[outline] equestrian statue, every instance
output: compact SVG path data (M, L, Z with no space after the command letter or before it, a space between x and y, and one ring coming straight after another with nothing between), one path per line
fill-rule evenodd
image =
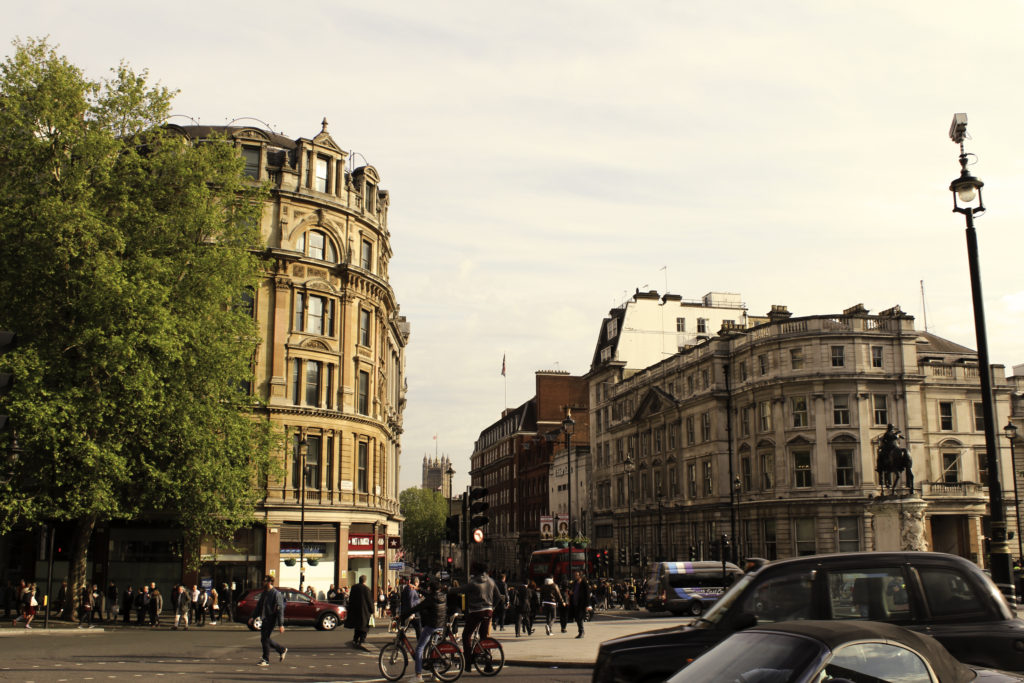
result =
M876 468L883 491L888 487L890 495L895 495L895 491L900 479L900 473L904 474L906 488L912 493L914 489L914 480L912 470L912 461L908 449L899 445L899 440L903 438L900 432L891 423L880 439L877 454Z

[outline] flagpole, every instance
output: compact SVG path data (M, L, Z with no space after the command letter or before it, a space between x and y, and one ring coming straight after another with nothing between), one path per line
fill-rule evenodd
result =
M501 373L503 378L504 388L504 409L507 409L507 385L506 362L506 354L503 354L502 369Z

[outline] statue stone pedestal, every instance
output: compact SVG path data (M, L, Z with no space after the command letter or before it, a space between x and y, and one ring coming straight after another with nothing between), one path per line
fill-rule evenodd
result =
M928 551L928 546L925 533L924 521L927 502L913 494L904 496L880 496L869 503L868 510L873 514L874 551Z

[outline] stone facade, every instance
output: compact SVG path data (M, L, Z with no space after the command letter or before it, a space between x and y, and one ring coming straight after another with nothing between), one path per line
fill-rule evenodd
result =
M727 533L739 557L778 558L824 552L875 549L871 503L882 493L875 470L877 442L890 422L902 432L912 457L917 491L924 503L921 519L928 548L958 554L982 563L987 494L976 352L913 328L913 319L895 308L874 316L858 305L839 315L792 318L784 307L775 307L763 323L744 328L726 325L715 336L640 371L629 370L626 360L596 358L590 374L594 547L616 550L630 545L648 559L685 560L693 547L700 558L717 557L718 541ZM998 365L993 380L998 421L1009 416L1010 388ZM1009 481L1009 449L1000 448L1002 479Z
M387 221L389 200L374 166L350 167L349 154L328 134L326 119L315 137L292 139L253 127L184 127L181 132L198 141L213 133L227 136L245 160L247 175L271 189L261 221L267 275L253 296L253 308L263 342L256 356L254 392L266 402L268 416L285 434L284 450L280 454L281 474L268 481L265 500L258 511L262 529L245 553L248 560L259 557L258 573L276 573L280 585L299 586L299 535L304 539L305 583L325 592L329 584L353 584L360 573L376 583L382 580L399 535L398 479L405 392L405 349L411 332L387 277L392 251Z

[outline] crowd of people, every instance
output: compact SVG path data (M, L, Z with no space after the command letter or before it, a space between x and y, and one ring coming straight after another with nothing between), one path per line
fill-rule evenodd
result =
M67 580L63 580L53 599L50 612L52 618L78 622L78 628L92 628L99 624L113 624L119 620L125 625L148 626L155 629L161 627L161 618L166 608L171 609L174 616L173 631L180 627L187 630L190 624L194 626L215 625L221 620L232 621L236 595L226 583L222 583L220 589L176 584L172 587L170 598L166 599L156 582L129 585L121 591L112 580L104 590L94 583L86 586L79 595L77 609L73 611ZM36 584L21 581L17 584L8 581L0 594L5 618L10 619L14 614L13 625L22 624L29 629L41 606L41 598Z

